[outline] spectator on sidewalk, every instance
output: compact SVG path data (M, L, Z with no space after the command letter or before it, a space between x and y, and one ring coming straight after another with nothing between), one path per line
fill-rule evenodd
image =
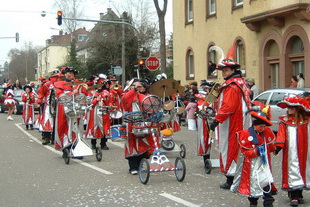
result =
M195 115L197 110L197 103L196 98L195 96L191 96L190 99L190 101L186 107L187 114L188 130L195 130L197 129L196 124L196 119Z
M292 75L294 76L291 76L291 83L289 87L292 88L297 88L298 80L296 75Z
M300 72L297 76L298 81L297 86L297 88L304 88L305 86L304 79L304 75L301 73Z
M252 100L259 94L259 90L257 86L256 87L254 78L249 78L247 79L246 80L247 86L249 87L251 91L250 98Z

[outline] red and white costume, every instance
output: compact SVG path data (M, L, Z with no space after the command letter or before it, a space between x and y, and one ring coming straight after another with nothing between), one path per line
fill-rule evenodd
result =
M75 120L72 120L66 116L64 109L64 105L59 103L57 105L55 124L55 148L57 149L61 149L68 146L71 142L75 141L75 140L77 136L77 132L74 126L76 124L77 127L80 127L79 121L81 121L79 119ZM79 92L81 92L87 95L86 89L80 86L81 85L69 86L70 82L64 81L59 81L54 84L56 91L56 97L59 98L63 93L67 94L72 95L74 89L79 89ZM77 123L72 123L72 122L76 122Z
M52 132L53 130L53 117L51 113L50 112L50 99L51 91L54 90L54 86L52 81L48 81L43 84L42 83L40 87L38 90L38 104L44 104L43 109L40 116L39 127L40 125L39 130L43 132Z
M144 138L136 138L132 132L132 123L129 123L127 127L128 137L128 139L124 142L125 146L124 152L126 158L137 156L145 153L148 158L153 152L155 148L155 145L153 139L150 135ZM146 96L147 95L136 92L134 89L132 89L127 92L123 94L122 101L124 111L129 112L135 111L139 110L142 101Z
M280 118L279 130L277 134L276 145L283 149L282 174L282 189L290 191L293 190L303 190L305 189L310 190L310 144L309 140L310 134L310 121L309 119L300 123L295 123L294 116L290 119L285 116Z
M109 137L110 135L111 120L109 111L103 112L99 112L98 114L98 110L105 110L104 108L100 108L100 106L112 106L111 94L108 90L104 90L101 92L94 91L92 95L93 97L92 104L92 108L87 115L88 124L87 125L85 137L88 138L95 139L93 138L98 138Z
M250 92L246 85L245 81L240 77L232 77L224 82L220 89L220 93L218 98L216 119L219 123L219 124L216 130L216 136L219 141L220 161L220 166L221 172L227 176L234 176L236 170L238 157L238 145L235 134L239 131L249 128L251 121L250 116L245 114L250 108Z
M34 124L34 105L36 98L36 94L33 92L29 92L29 94L25 93L22 94L22 101L24 102L22 116L23 124L28 125Z
M4 104L7 105L16 105L16 101L14 99L14 93L12 89L7 89L6 94L5 92L5 97Z
M207 117L202 117L198 116L197 119L197 155L202 156L204 156L210 154L211 142L209 134L209 130L207 121ZM197 101L199 110L202 110L202 106L204 102L205 98L205 96L201 94L196 94L198 95L194 95L199 99ZM206 106L210 105L209 104L208 101L205 105Z
M271 170L271 162L270 153L275 151L276 148L274 143L275 139L275 135L269 127L266 127L264 131L262 132L264 136L261 136L261 133L256 133L258 144L254 145L253 138L248 129L241 131L237 132L237 140L240 146L240 150L243 156L239 161L240 163L237 170L231 190L234 192L237 192L243 195L254 197L258 197L263 196L263 192L264 191L260 190L266 186L259 186L257 170L262 164L262 160L260 156L258 151L257 146L264 146L266 142L267 154L269 166L266 163L266 167L269 167Z

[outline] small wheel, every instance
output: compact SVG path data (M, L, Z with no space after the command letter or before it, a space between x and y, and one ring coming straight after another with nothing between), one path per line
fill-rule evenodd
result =
M210 174L212 169L212 164L210 160L211 159L206 159L204 165L204 167L206 174Z
M181 144L180 147L181 151L180 152L180 156L184 159L186 156L186 148L184 144Z
M139 178L141 182L141 183L146 184L148 182L150 175L150 167L149 163L147 159L143 158L140 163L139 168Z
M180 182L182 182L184 180L186 173L186 166L184 161L183 158L179 157L177 157L175 161L175 173L176 179Z
M68 149L64 149L63 151L63 155L62 156L66 164L69 164L70 160L70 155L69 157L70 151Z
M99 163L102 159L102 152L100 148L98 146L96 149L96 158Z
M173 150L175 146L175 142L172 140L162 140L161 142L161 146L166 150Z

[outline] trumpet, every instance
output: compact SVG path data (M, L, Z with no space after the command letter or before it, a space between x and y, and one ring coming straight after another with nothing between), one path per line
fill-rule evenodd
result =
M118 90L120 87L119 83L118 82L118 81L114 82L113 83L113 87L112 87L114 90Z

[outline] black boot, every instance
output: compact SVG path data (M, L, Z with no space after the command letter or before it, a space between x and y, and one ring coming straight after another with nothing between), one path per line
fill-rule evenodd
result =
M232 176L226 176L227 179L226 182L220 185L220 188L229 190L233 182L234 177Z
M26 124L26 130L30 129L29 128L28 124L27 126Z
M44 142L43 141L42 145L48 145L50 142L51 137L51 133L47 132L43 132L42 134Z
M30 124L30 129L33 130L33 124Z
M101 149L104 150L109 150L109 148L106 143L107 141L106 137L104 137L101 139L100 146L101 144Z

